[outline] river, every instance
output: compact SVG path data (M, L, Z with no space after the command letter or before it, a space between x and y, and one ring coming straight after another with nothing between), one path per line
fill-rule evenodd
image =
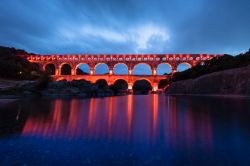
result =
M250 98L236 97L207 97L173 96L155 95L132 95L115 97L84 99L22 99L0 107L0 165L80 165L201 165L250 165Z

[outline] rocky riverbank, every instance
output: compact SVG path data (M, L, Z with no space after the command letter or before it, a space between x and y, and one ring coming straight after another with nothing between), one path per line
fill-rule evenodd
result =
M216 95L239 95L250 96L250 64L249 66L233 69L226 70L213 73L204 75L199 77L195 79L191 79L175 82L170 85L166 92L166 94L195 94Z
M109 86L101 87L100 88L98 84L92 84L88 82L84 81L78 81L74 80L76 81L66 82L68 81L51 82L49 83L47 88L45 90L41 91L41 95L44 96L53 96L57 97L64 96L72 96L84 98L89 97L104 97L113 96L116 94L115 93Z
M67 82L68 81L50 82L47 84L46 88L42 89L38 89L38 82L36 81L29 81L7 80L0 80L0 98L12 98L44 96L49 97L79 97L83 98L94 97L105 97L117 95L117 91L108 86L102 87L96 84L92 84L88 82L83 80Z

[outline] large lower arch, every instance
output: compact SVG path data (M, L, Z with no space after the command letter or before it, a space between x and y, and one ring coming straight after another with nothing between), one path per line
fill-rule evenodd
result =
M55 65L51 63L47 64L44 66L44 68L45 73L47 73L49 75L55 75L55 70L56 72Z
M162 63L158 65L156 69L157 76L158 75L167 75L172 73L172 66L168 63Z
M185 62L178 64L177 68L177 72L181 72L189 69L192 67L191 64L187 63L188 62Z
M109 74L109 68L107 64L103 63L100 63L96 65L94 71L95 75L102 75Z
M128 68L126 64L122 63L117 63L114 67L113 71L114 75L128 75Z
M60 71L61 75L71 75L71 69L72 69L70 65L68 64L64 64L60 67Z
M135 65L133 69L133 75L152 75L152 70L150 65L145 63L139 63Z
M85 63L81 63L77 65L76 68L76 75L89 75L90 73L90 68L88 64Z
M99 89L102 89L108 86L108 84L106 80L104 79L100 79L96 80L95 84L97 84Z
M126 81L123 79L117 79L114 83L114 87L119 90L127 90L128 89L128 85L127 81Z
M152 83L148 80L146 79L140 79L136 81L135 81L133 85L133 89L132 87L133 91L137 92L135 91L146 92L151 91L153 87Z

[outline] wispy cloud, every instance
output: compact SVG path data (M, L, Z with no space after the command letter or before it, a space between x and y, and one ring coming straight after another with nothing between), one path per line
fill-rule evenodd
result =
M162 45L159 45L160 42L166 44L170 38L169 33L166 28L155 25L150 23L144 25L131 27L125 30L121 30L109 29L105 27L98 27L91 25L83 25L80 27L71 27L67 29L63 28L60 29L61 35L68 41L82 41L87 44L91 44L93 40L96 41L100 41L109 42L114 44L125 45L123 46L131 45L133 51L137 53L144 52L148 52L153 47L155 51L159 51L162 49ZM92 46L95 47L95 45Z
M248 8L250 1L246 0L190 0L186 1L180 0L126 0L122 1L114 0L55 0L49 2L29 0L0 0L0 45L16 47L22 48L30 52L43 53L114 53L199 53L234 53L240 50L247 50L250 42L249 21L250 14Z
M170 38L169 34L165 28L157 26L151 23L149 24L148 24L134 28L132 28L129 32L129 36L132 38L130 39L136 43L136 52L145 51L149 51L150 48L154 47L156 51L159 51L160 47L159 49L159 42L162 44L166 44L167 42ZM161 48L162 46L162 45L160 46ZM157 42L154 41L159 41Z
M80 34L84 37L93 38L93 37L98 39L102 39L109 42L125 42L127 41L127 37L126 34L121 33L117 31L111 30L104 28L97 28L93 26L82 26L84 27L80 30Z

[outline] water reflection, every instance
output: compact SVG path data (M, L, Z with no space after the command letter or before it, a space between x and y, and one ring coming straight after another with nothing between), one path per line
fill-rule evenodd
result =
M179 158L191 160L197 160L201 156L205 157L204 160L214 159L219 156L222 161L231 156L236 158L237 164L248 156L250 145L250 135L248 131L250 131L250 99L190 97L176 97L153 95L138 96L128 95L128 96L104 98L86 99L82 100L78 99L73 99L69 100L65 99L47 100L44 99L20 101L14 104L4 107L0 113L0 136L11 136L16 135L23 139L28 138L44 138L50 140L81 140L86 143L95 141L99 142L109 143L109 148L113 148L119 144L119 150L129 148L130 153L135 152L139 150L141 155L145 153L150 156L155 153L159 156L165 157L162 161ZM99 151L94 153L100 153Z
M175 147L177 138L182 138L183 142L178 142L178 144L184 144L191 148L197 141L207 147L212 148L212 132L210 114L204 110L199 112L194 112L191 107L190 103L183 103L179 109L176 102L176 98L170 97L165 97L159 100L158 95L146 96L141 96L139 97L130 95L123 97L115 97L99 99L79 100L78 99L66 100L58 99L50 102L50 108L43 114L36 116L35 112L30 115L27 119L22 130L22 135L29 136L41 136L51 138L63 137L73 139L78 137L93 139L110 139L122 141L130 141L131 139L138 142L155 143L164 137L164 143ZM180 111L176 112L178 108ZM159 108L159 104L162 106Z
M131 140L131 136L146 138L148 140L155 139L157 135L158 125L158 95L152 95L152 98L146 98L140 101L136 100L134 104L134 95L130 95L125 97L115 97L99 99L80 100L76 99L68 100L63 100L59 99L50 102L50 106L49 111L45 111L45 114L38 117L32 114L28 117L22 131L22 135L31 136L57 137L76 138L82 137L87 138L97 138L115 139L123 141L127 141Z

